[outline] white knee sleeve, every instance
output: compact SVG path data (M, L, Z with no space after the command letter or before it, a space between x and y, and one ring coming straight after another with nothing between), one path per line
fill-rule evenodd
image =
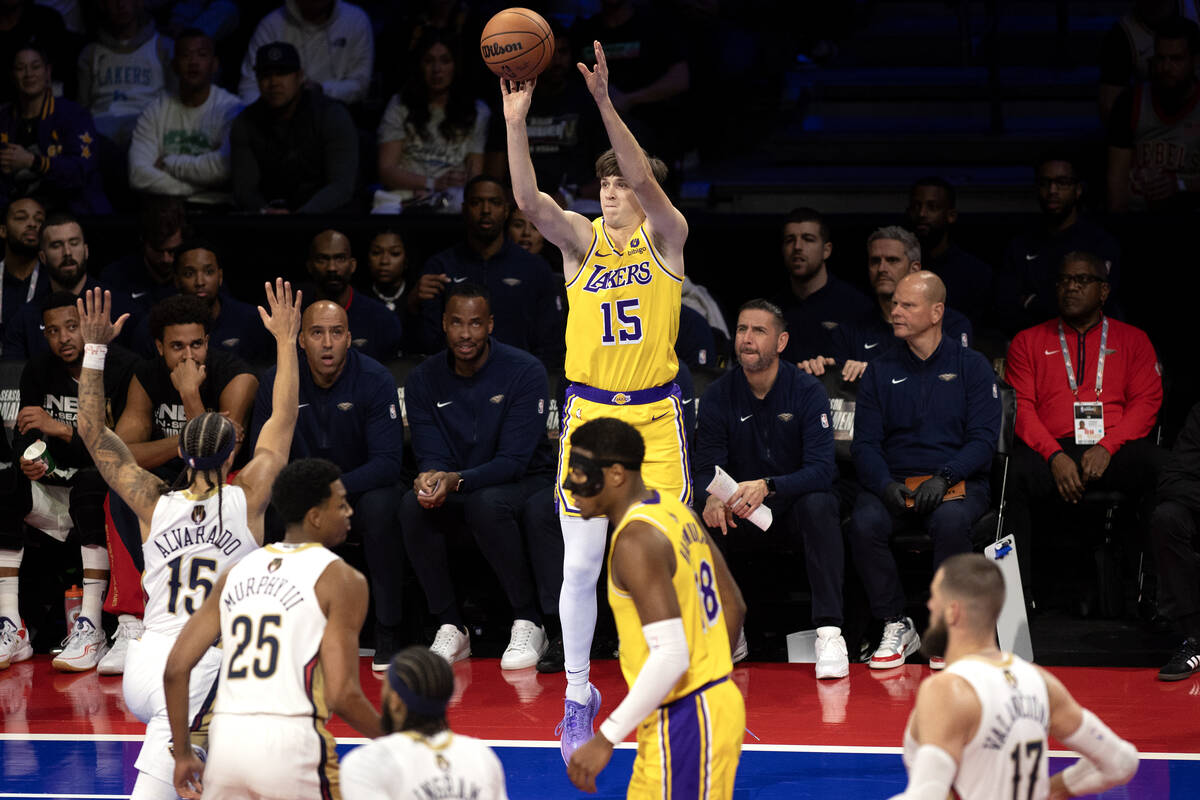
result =
M574 672L581 683L586 683L587 673L582 671L588 663L597 615L596 584L603 565L608 523L606 518L587 520L560 514L564 543L563 583L560 595L559 611L562 628L565 664L569 676Z
M19 569L23 558L23 549L15 550L0 549L0 568L6 568Z
M98 545L81 546L81 558L83 570L110 570L110 565L109 556L106 547Z

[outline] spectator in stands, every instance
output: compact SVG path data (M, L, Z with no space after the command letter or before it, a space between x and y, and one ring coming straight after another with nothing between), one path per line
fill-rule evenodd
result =
M403 470L404 433L397 406L397 391L390 372L378 362L352 349L346 310L332 301L322 300L309 305L304 313L300 341L305 356L300 365L300 411L292 446L292 458L324 457L339 466L348 501L354 510L350 536L363 542L374 598L376 645L373 670L383 671L399 646L398 628L401 618L404 547L396 523L399 494L397 486ZM255 406L255 437L269 414L275 372L274 367L264 375Z
M91 111L98 131L111 141L120 152L127 150L138 117L161 90L168 89L172 80L170 69L172 44L169 38L158 33L141 0L99 0L99 32L96 40L85 46L78 58L79 102Z
M687 137L684 128L683 101L690 84L689 66L678 26L658 12L629 0L614 0L602 4L599 13L575 24L569 37L578 60L591 68L595 61L593 41L603 43L610 76L609 92L615 106L645 149L662 157L671 166L683 152Z
M436 254L424 264L417 290L420 295L423 321L421 342L425 352L436 352L444 340L441 330L443 307L442 291L436 286L469 281L485 285L490 295L490 307L495 317L495 340L530 352L551 366L563 355L563 319L555 311L555 290L550 270L544 261L505 239L504 231L509 206L503 187L495 178L480 175L470 180L465 188L463 216L466 228L466 241Z
M414 52L416 62L405 88L390 99L378 129L378 171L382 188L376 192L373 201L373 213L399 213L406 205L455 214L462 209L464 184L482 171L484 147L491 112L483 102L473 97L465 80L459 75L461 59L456 41L435 32L420 42Z
M37 300L49 293L49 277L38 258L40 232L45 219L45 208L36 200L27 196L11 200L4 212L3 222L0 226L0 235L4 240L4 258L0 262L0 344L7 325L23 305Z
M781 309L766 300L751 300L740 308L735 331L735 351L739 365L715 380L701 397L695 464L697 505L719 466L739 482L737 490L725 503L709 493L700 510L714 540L732 558L731 567L737 573L737 553L787 548L804 559L812 594L813 622L818 632L816 678L841 678L848 675L848 652L841 634L844 561L838 498L832 491L836 471L829 399L819 382L780 357L789 339ZM764 503L775 517L765 537L747 520Z
M492 339L493 321L486 288L467 282L448 289L443 323L446 349L422 362L410 373L405 386L406 407L419 474L401 502L401 524L407 551L439 628L431 649L452 663L470 655L470 639L455 597L446 540L453 529L468 530L498 577L514 614L510 640L501 660L501 669L520 669L534 666L548 647L519 518L527 498L554 482L555 451L545 433L547 373L537 358Z
M67 632L71 637L64 652L54 661L55 668L81 672L95 667L107 648L100 615L109 578L104 505L107 488L75 430L79 374L82 368L83 344L74 294L58 291L39 301L48 350L25 363L20 382L20 403L13 444L20 466L14 508L7 511L20 519L33 510L35 493L48 494L66 504L80 543L83 568L83 607L79 616L88 621ZM105 395L114 399L114 411L118 413L137 359L121 347L112 347L104 369ZM20 537L10 541L0 540L0 564L16 563L10 568L14 576L23 552ZM28 460L21 454L40 439L55 467L51 471L45 460ZM0 619L0 661L6 660L3 650L6 624ZM19 624L19 616L0 610L0 616ZM16 634L28 644L28 635ZM67 535L64 529L50 535ZM99 646L86 649L91 642Z
M1107 177L1110 212L1193 206L1200 187L1200 86L1196 76L1200 44L1200 25L1181 17L1173 17L1157 25L1149 83L1125 90L1115 101L1108 127L1108 158Z
M832 273L827 263L833 251L830 229L820 213L812 208L797 208L789 212L782 227L782 260L789 277L790 291L780 298L789 336L782 359L794 363L832 352L831 334L840 325L857 319L872 310L871 302L859 291Z
M102 186L98 163L97 135L90 113L76 103L53 95L51 88L51 65L44 49L39 46L24 46L18 50L12 60L4 63L12 68L11 74L17 92L15 101L0 108L0 199L5 200L23 195L33 195L50 207L67 209L80 214L106 214L112 211Z
M109 288L87 275L88 249L82 228L75 216L63 211L55 211L48 215L41 231L39 247L39 259L48 274L50 291L67 291L77 297L90 288ZM41 313L36 304L27 303L21 307L5 329L3 344L3 358L8 359L29 359L34 355L49 350L42 329ZM125 313L134 314L136 310L126 296L119 292L113 292L114 319ZM128 322L117 343L125 345L132 340Z
M1150 535L1159 581L1159 608L1183 633L1184 641L1169 661L1159 671L1157 679L1167 681L1182 680L1200 670L1200 556L1197 552L1200 532L1200 444L1200 403L1191 410L1159 475L1155 507L1149 522Z
M315 236L310 244L306 268L315 285L311 296L312 300L329 300L342 307L346 312L350 326L351 342L354 348L377 361L386 362L399 356L403 342L403 329L400 317L390 311L380 302L365 294L356 293L350 283L357 266L348 237L336 230L325 230Z
M58 78L62 82L61 95L75 96L76 90L75 74L71 67L75 61L75 39L67 34L63 17L55 10L28 0L4 0L0 5L0 64L11 66L18 50L32 44L47 53L45 62L59 64L62 73ZM0 102L9 102L16 99L15 87L7 82L0 82Z
M1101 44L1100 61L1099 107L1101 122L1108 124L1116 98L1129 87L1149 80L1154 50L1155 30L1160 24L1176 15L1189 14L1195 21L1197 12L1190 0L1135 0L1131 9L1118 20L1106 34Z
M329 99L318 90L307 88L298 52L291 44L275 42L260 47L256 56L256 71L261 96L235 119L230 134L234 200L241 210L271 214L300 213L326 213L343 209L352 200L358 168L358 137L349 113L342 104Z
M155 198L144 201L139 217L140 248L107 266L102 273L105 287L128 294L141 311L147 314L152 306L176 292L174 263L178 247L190 233L183 204L176 198Z
M876 670L901 666L921 643L911 619L904 614L906 600L889 540L897 528L919 526L932 536L934 569L948 556L971 551L970 529L987 510L989 498L989 471L999 436L1001 413L995 376L986 358L941 332L946 294L941 279L929 271L919 271L901 279L895 289L892 316L896 336L905 342L874 362L863 378L858 395L851 451L860 485L847 531L853 556L867 593L873 615L885 622L882 638L868 665ZM942 501L959 482L966 482L960 499ZM916 477L926 478L916 489L910 488Z
M909 226L917 236L922 252L921 267L937 274L947 286L947 301L967 317L975 328L979 328L991 307L993 298L993 270L988 264L967 252L950 240L950 229L957 222L956 189L943 178L934 176L920 179L910 187L910 199L906 214Z
M823 375L826 368L840 363L843 381L856 381L863 375L868 364L895 349L900 349L904 337L894 325L895 289L903 278L922 269L921 245L914 234L898 226L888 226L875 230L867 239L868 279L875 292L877 306L855 320L844 323L833 331L831 350L832 355L828 357L819 356L799 364L802 369L815 375ZM964 348L971 347L973 329L969 320L956 310L946 307L944 299L938 333L954 339Z
M1106 264L1096 255L1079 251L1063 258L1057 281L1059 316L1017 334L1008 351L1005 378L1014 388L1017 397L1016 434L1018 439L1009 467L1007 508L1027 592L1031 592L1032 503L1056 497L1069 504L1079 503L1088 487L1122 491L1136 498L1149 499L1165 454L1149 437L1162 401L1160 369L1154 348L1144 331L1105 316L1102 309L1108 292ZM1079 430L1078 423L1092 412L1101 413Z
M150 103L141 114L134 129L129 156L129 182L133 189L148 193L181 197L193 202L208 204L228 204L231 199L228 189L230 171L229 129L243 106L238 98L212 83L218 67L213 39L197 28L188 28L176 38L172 68L178 79L178 92L163 92Z
M1002 326L1009 335L1058 315L1055 283L1064 255L1076 251L1095 253L1105 262L1110 288L1109 315L1114 311L1111 290L1118 288L1120 265L1120 248L1115 239L1081 210L1085 187L1078 166L1069 153L1048 152L1035 164L1035 175L1041 218L1032 229L1015 237L1007 247L1002 273L997 276L997 312Z
M287 43L297 51L307 77L326 97L350 105L360 103L366 96L371 79L374 61L374 41L371 21L362 9L342 0L287 0L284 4L264 17L255 29L242 65L238 91L245 103L253 103L263 91L261 79L257 74L257 56L267 44Z
M371 285L365 293L382 303L391 311L404 319L406 312L417 313L416 297L408 283L407 251L401 234L397 229L385 228L374 235L368 245L367 256L368 269L371 279Z

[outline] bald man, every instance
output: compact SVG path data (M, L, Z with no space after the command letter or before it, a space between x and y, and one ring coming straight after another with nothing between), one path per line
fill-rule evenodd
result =
M852 552L869 597L872 613L884 622L884 634L869 666L879 669L898 667L919 648L920 638L905 611L906 600L888 540L896 529L920 526L934 539L934 568L949 556L971 551L970 528L989 506L989 469L999 435L1001 415L998 389L991 366L983 356L942 333L946 293L942 280L932 272L918 271L899 279L894 291L891 320L895 336L905 344L877 359L863 376L857 402L852 453L861 490L856 497L848 532ZM962 482L966 494L943 503L946 492ZM914 490L905 485L919 476L928 479Z
M318 457L333 461L342 471L341 479L354 512L350 537L363 543L375 601L377 649L375 665L382 671L396 650L402 598L400 579L403 569L403 542L395 522L400 494L397 488L402 469L403 433L395 385L389 371L376 361L351 347L351 333L345 309L331 300L317 300L304 311L299 342L305 357L300 364L299 414L291 452L292 459ZM255 403L254 440L269 414L276 370L272 368L263 375Z
M350 344L356 350L378 361L385 362L400 356L403 334L401 319L381 303L368 295L357 293L350 283L357 267L349 238L339 231L328 229L317 234L311 241L306 266L313 283L312 287L304 292L306 298L331 301L345 309L349 319L351 333Z

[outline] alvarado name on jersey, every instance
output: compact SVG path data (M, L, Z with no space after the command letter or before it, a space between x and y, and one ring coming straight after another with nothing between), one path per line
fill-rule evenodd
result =
M185 526L171 529L154 537L153 543L163 557L168 558L171 553L193 545L210 544L229 556L233 555L242 546L242 540L227 529L221 530L218 523L208 527L201 525L194 528Z

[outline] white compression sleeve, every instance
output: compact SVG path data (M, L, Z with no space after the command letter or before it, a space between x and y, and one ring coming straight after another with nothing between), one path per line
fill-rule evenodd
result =
M682 619L677 617L644 625L642 629L649 648L649 655L626 697L600 726L600 733L613 744L619 743L659 706L670 691L687 670L689 662L689 653Z
M1063 739L1063 744L1080 754L1082 758L1062 772L1064 784L1073 796L1096 794L1126 782L1132 778L1138 766L1138 754L1133 745L1121 739L1088 709L1082 709L1082 723L1075 732Z
M908 785L904 793L895 796L890 800L945 800L950 794L958 766L954 759L944 750L936 745L927 744L919 746L909 773Z

